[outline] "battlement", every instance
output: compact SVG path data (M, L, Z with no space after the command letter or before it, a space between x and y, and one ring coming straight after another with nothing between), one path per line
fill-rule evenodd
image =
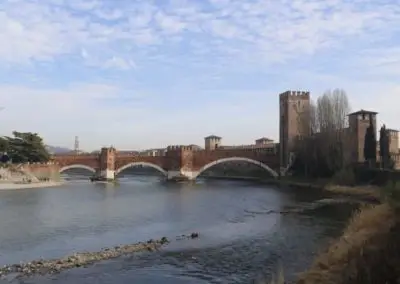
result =
M107 153L115 153L117 152L115 148L112 146L110 147L102 147L100 152L104 154Z
M195 149L196 148L192 145L186 146L188 145L171 145L167 147L167 151L194 151Z
M387 133L391 136L396 136L397 138L399 131L398 130L392 129L386 129Z
M309 100L310 98L310 92L308 91L302 91L296 90L298 91L289 90L285 92L280 94L280 99L285 99L290 100L288 99L303 100Z

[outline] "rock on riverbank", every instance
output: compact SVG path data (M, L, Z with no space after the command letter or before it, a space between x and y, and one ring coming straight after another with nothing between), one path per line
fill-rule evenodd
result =
M0 269L0 276L4 276L12 273L16 273L20 276L27 276L35 274L53 274L58 273L64 270L79 267L84 267L99 261L106 260L119 257L123 255L143 251L151 251L158 250L163 245L168 243L168 239L164 237L159 240L150 240L145 243L140 242L135 244L120 246L116 246L112 248L106 248L98 252L86 252L78 253L59 259L43 260L41 259L26 263L7 265Z
M42 275L47 274L55 274L68 269L80 267L85 267L96 262L107 260L138 252L149 251L156 251L164 245L169 243L169 240L165 237L158 240L150 240L146 242L141 242L133 244L120 246L116 246L112 248L105 248L97 252L84 252L78 253L58 259L43 260L43 259L33 261L25 263L6 265L0 269L0 278L10 274L17 274L17 277L28 276L36 274ZM194 239L199 237L199 233L191 233L193 234L181 236L189 239Z

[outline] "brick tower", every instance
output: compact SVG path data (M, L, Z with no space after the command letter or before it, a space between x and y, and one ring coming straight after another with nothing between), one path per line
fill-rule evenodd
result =
M279 119L280 136L279 140L280 144L280 162L281 168L288 166L291 153L294 145L294 139L300 135L308 135L310 132L310 121L308 116L310 108L310 93L303 91L287 91L280 94L279 98L280 108L280 121Z
M116 149L113 147L108 148L104 147L101 149L100 156L100 177L107 180L114 180L115 176L115 163Z
M365 136L367 129L370 125L370 119L375 129L375 140L377 136L377 112L362 110L348 114L349 120L349 131L352 136L351 142L352 146L352 160L355 162L365 162L364 152Z
M205 142L205 150L210 151L212 151L216 149L220 146L221 146L221 140L222 138L215 135L211 135L204 138Z

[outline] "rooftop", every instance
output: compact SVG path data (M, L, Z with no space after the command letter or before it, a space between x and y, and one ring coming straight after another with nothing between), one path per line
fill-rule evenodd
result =
M365 110L361 109L361 110L348 114L349 116L351 115L366 114L374 114L374 115L378 114L377 112Z
M221 139L221 137L215 135L212 135L205 137L205 139Z
M265 137L263 137L256 140L257 141L273 141L273 139L267 138Z

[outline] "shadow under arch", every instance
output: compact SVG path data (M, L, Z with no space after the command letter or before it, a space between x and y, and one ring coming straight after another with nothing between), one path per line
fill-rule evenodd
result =
M274 170L267 165L259 161L253 159L242 157L231 157L227 158L222 158L209 163L205 165L201 168L199 170L194 177L194 179L195 179L205 171L210 168L214 166L222 163L233 162L238 162L242 161L243 162L247 162L255 165L265 170L275 178L279 177L279 174Z
M89 166L88 166L81 164L74 164L66 166L65 166L60 169L59 172L62 173L68 170L73 169L84 169L89 171L93 173L97 172L96 171L95 169Z
M167 171L155 164L146 162L131 162L133 163L129 163L121 167L115 171L115 176L117 176L126 169L138 166L149 167L155 169L159 172L166 176L168 175Z

